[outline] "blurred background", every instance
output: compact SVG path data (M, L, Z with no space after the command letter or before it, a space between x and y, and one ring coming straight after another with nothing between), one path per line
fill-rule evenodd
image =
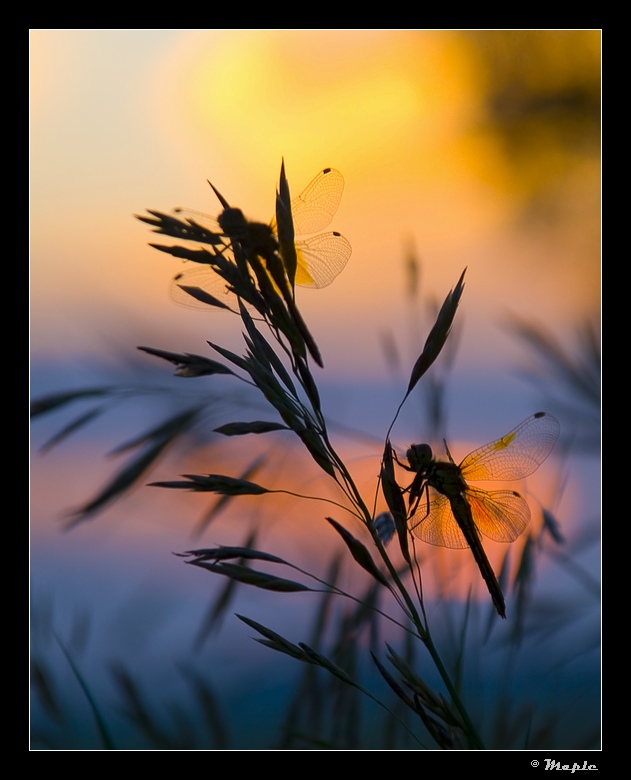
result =
M600 30L31 30L30 35L30 188L31 398L96 387L101 393L32 422L31 565L34 748L92 749L104 746L76 670L117 728L118 747L270 747L299 669L251 641L252 632L231 615L239 611L300 642L309 633L315 599L237 592L219 631L199 636L221 583L171 555L194 547L241 543L256 528L257 545L323 574L340 541L322 519L330 508L281 497L230 505L212 522L205 516L214 501L144 486L185 473L242 473L251 465L264 485L329 496L332 489L287 438L219 443L211 428L236 419L267 419L258 399L220 377L189 380L173 377L170 366L135 350L140 345L212 356L207 340L241 353L241 329L235 317L178 306L169 295L170 281L183 264L147 245L156 238L133 214L184 207L218 213L208 180L252 219L270 220L282 158L294 196L324 167L336 167L345 177L345 192L331 228L344 234L354 249L347 267L329 288L298 291L298 303L321 349L326 368L317 375L337 445L370 497L374 492L384 438L439 305L466 267L466 287L448 353L406 405L392 436L397 447L446 437L457 463L473 448L498 437L541 408L560 417L564 440L525 487L539 529L542 504L557 517L566 545L539 557L532 613L511 678L521 705L552 747L597 747L599 718L600 336ZM121 470L136 438L203 399L205 422L180 438L112 494L87 521L64 533L64 518L101 494ZM471 582L463 552L440 554L440 575L432 581L457 614ZM182 726L188 696L203 689L221 713L222 727L192 736ZM500 690L481 653L477 679L481 690ZM149 728L140 713L140 689L160 723ZM492 743L491 705L486 703L485 728ZM506 552L490 550L496 566ZM474 591L486 608L484 588Z

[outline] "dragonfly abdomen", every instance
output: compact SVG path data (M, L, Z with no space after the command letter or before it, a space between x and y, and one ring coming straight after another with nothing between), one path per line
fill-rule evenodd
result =
M459 492L448 496L453 515L471 550L475 561L486 584L496 610L501 617L506 618L505 603L502 591L494 571L483 548L479 532L473 520L470 506L463 492Z

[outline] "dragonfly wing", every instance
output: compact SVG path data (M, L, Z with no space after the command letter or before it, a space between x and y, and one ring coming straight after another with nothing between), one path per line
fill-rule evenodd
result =
M497 542L512 542L523 532L530 520L530 510L527 503L520 494L514 491L485 491L470 487L465 494L471 510L472 517L477 528L485 536Z
M351 244L340 234L335 232L320 234L296 243L297 261L298 261L295 280L296 284L307 287L321 288L331 283L344 268L352 252Z
M412 532L423 541L433 545L457 549L463 549L469 546L460 528L453 515L449 499L445 496L430 489L429 512L427 501L421 499L418 510L409 522Z
M522 479L534 472L550 453L558 437L560 430L559 422L552 415L545 413L537 413L526 420L503 437L472 452L459 465L465 480L517 480Z
M175 302L186 307L210 312L213 308L198 298L192 293L187 292L185 288L199 289L218 300L223 306L232 307L236 306L236 298L228 289L227 282L221 277L209 266L197 266L178 273L170 282L170 295Z
M300 235L308 235L322 231L329 225L339 206L344 188L344 178L340 172L332 168L328 168L321 171L291 203L295 234ZM186 208L176 208L173 213L176 218L189 223L213 234L224 234L216 218L202 212ZM273 231L277 232L275 218L272 222ZM191 240L195 240L195 236L191 236Z
M340 172L332 168L326 168L317 175L307 186L302 193L292 200L291 204L295 233L299 235L306 235L319 232L327 227L330 223L339 206L344 188L344 178Z
M188 239L205 243L219 243L213 237L223 238L223 232L216 218L202 212L186 208L176 208L173 212L174 217L191 226L191 233ZM210 242L204 236L209 236L214 239Z

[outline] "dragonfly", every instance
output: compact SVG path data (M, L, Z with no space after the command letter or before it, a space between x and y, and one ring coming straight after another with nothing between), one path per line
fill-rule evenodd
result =
M304 237L295 242L297 261L295 284L305 287L321 288L330 284L344 268L352 253L352 247L346 238L336 231L322 232L331 222L339 206L344 188L344 177L335 168L326 168L319 172L301 193L290 201L295 234ZM217 217L188 209L178 208L173 212L191 228L190 235L181 235L186 239L215 245L215 251L222 252L229 244L230 238L235 238L243 243L249 243L263 258L278 250L278 242L276 221L266 224L247 220L239 210L228 207ZM187 288L198 288L220 299L230 295L224 281L207 266L190 269L178 274L172 281L171 296L178 302L196 308L203 304L186 292ZM224 207L229 206L215 189ZM227 243L220 243L221 237L227 238Z
M560 432L560 425L556 418L546 412L537 412L504 436L473 451L456 466L447 447L448 462L434 459L430 445L414 443L405 454L409 465L402 464L408 471L415 472L414 480L407 489L409 496L408 526L416 536L427 543L454 549L470 548L476 563L486 584L497 612L501 617L506 618L505 603L500 586L482 545L481 536L500 542L512 542L523 532L530 520L529 506L523 497L514 490L485 490L469 485L470 481L520 480L532 474L545 460L553 449Z

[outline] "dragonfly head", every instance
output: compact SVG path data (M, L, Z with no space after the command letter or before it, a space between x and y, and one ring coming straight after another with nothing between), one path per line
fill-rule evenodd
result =
M227 236L236 238L238 240L242 235L247 234L247 221L243 213L240 209L228 207L218 215L217 220L222 230Z
M432 448L426 444L413 444L407 451L406 456L409 464L412 471L417 472L424 471L429 465L433 458Z

